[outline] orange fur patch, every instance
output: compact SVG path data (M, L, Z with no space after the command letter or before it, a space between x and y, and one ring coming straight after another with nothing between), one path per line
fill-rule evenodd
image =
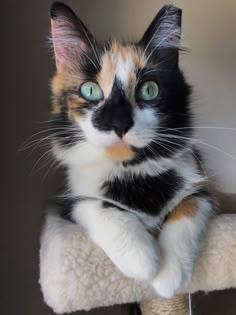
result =
M124 46L116 41L112 41L111 49L104 54L101 61L101 70L97 76L97 80L103 91L105 98L108 97L112 89L116 72L116 59L117 57L121 58L125 63L128 59L132 62L134 66L133 71L130 71L128 78L128 88L125 92L128 98L133 102L135 97L133 96L136 84L136 75L135 71L145 66L142 56L141 50L132 45L128 46Z
M58 73L52 78L51 83L51 89L54 96L58 96L63 88L64 82L64 76L62 74L58 74ZM54 100L52 103L52 114L59 114L61 111L61 106Z
M115 145L108 147L105 149L108 156L115 160L120 161L124 160L128 160L132 159L134 154L129 145L123 144L117 144L119 145Z
M198 208L196 199L192 198L188 198L184 200L179 204L179 205L175 207L173 211L169 214L166 221L168 222L173 221L179 220L185 217L190 217L190 218L195 216L197 212Z
M131 70L128 75L128 84L126 89L124 92L132 105L136 105L134 94L136 83L136 70L145 66L145 62L142 57L142 50L132 45L128 45L126 46L121 44L116 41L113 41L110 50L106 51L102 57L101 62L101 71L97 75L97 81L103 91L105 99L108 98L113 86L114 80L116 73L116 57L122 58L125 63L127 61L133 63ZM55 97L60 96L61 90L69 90L79 86L83 82L79 78L79 68L77 73L75 68L71 69L66 69L55 75L51 82L51 86L52 92ZM84 100L76 95L68 97L68 106L70 111L70 115L78 117L80 115L77 109L83 104ZM127 149L116 148L114 149L108 149L109 154L114 157L119 155L123 160L122 156L130 156L132 151ZM52 113L57 114L61 112L61 106L54 99L52 106Z
M126 60L128 51L127 50L128 46L126 47L125 47L116 41L115 40L112 42L111 51L114 55L121 55L123 60L125 61Z
M108 97L110 93L112 88L115 75L115 65L112 59L112 58L111 54L107 53L105 53L102 58L101 63L101 70L97 76L97 80L104 93L104 97L106 98Z
M61 112L61 106L55 101L53 101L52 104L52 108L51 113L54 114L60 114Z
M137 69L141 68L145 66L144 61L142 57L142 53L140 49L136 47L131 45L127 46L125 46L115 41L112 44L111 51L113 54L118 56L118 55L122 57L123 61L125 61L129 58L132 60L134 65L135 69Z
M56 73L56 74L51 81L51 88L52 92L55 97L60 96L61 93L63 89L66 90L72 90L76 88L81 82L73 73L59 72L61 73ZM77 117L80 114L75 110L78 109L84 102L85 104L85 100L77 95L73 95L71 94L67 99L68 107L71 112L76 114ZM56 102L56 100L55 99L52 103L52 114L57 114L61 112L61 105Z
M58 95L61 91L63 89L64 83L65 78L64 78L63 74L60 74L58 73L52 78L51 83L51 88L54 95Z
M86 104L86 101L82 98L77 95L72 94L67 97L67 102L69 110L70 110L76 113L76 110L80 108L85 102ZM78 112L77 113L78 115Z

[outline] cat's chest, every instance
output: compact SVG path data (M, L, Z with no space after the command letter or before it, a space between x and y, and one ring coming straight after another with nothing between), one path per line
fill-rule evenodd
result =
M105 181L109 178L109 175L112 169L112 165L108 163L100 163L78 168L70 168L68 172L69 187L71 191L74 196L80 196L100 198L102 197L102 186Z
M153 215L158 214L161 210L183 187L184 183L182 177L179 176L175 170L169 170L157 176L152 176L148 175L144 176L125 176L121 178L116 177L110 180L105 181L102 187L102 191L105 197L121 204L131 209L139 211L143 211L148 214Z
M181 162L175 161L175 167L168 168L159 174L155 169L145 167L145 173L137 169L136 171L122 168L117 168L114 164L105 162L91 165L87 167L73 168L69 169L69 183L72 194L77 197L90 197L102 200L111 204L137 211L141 211L151 215L156 215L172 200L179 196L178 200L185 196L185 192L191 194L195 186L202 182L202 178L197 172L196 167L188 159L185 163L182 158Z

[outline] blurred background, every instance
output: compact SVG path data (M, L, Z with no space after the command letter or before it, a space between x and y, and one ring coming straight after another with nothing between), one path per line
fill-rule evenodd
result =
M51 52L47 46L47 37L49 33L49 10L51 1L9 0L0 3L1 43L1 139L1 227L0 231L1 259L1 286L0 303L1 315L44 315L53 313L43 302L38 282L38 257L40 226L43 205L46 199L54 194L60 183L57 175L47 171L52 164L44 165L44 160L36 161L42 156L43 152L18 151L23 142L33 134L42 130L40 122L47 120L50 107L49 81L55 70ZM189 52L181 56L181 65L190 83L194 85L193 105L196 116L196 120L209 173L222 191L236 194L236 131L232 129L236 127L236 39L235 35L236 23L236 0L221 1L209 0L186 1L174 1L175 4L183 8L183 46L188 48ZM142 34L160 7L169 1L153 0L81 0L67 1L63 1L72 6L77 13L98 39L106 38L111 35L123 39L138 39ZM223 294L219 293L211 294L208 298L197 296L195 302L203 307L200 314L218 314L229 315L236 314L236 307L232 303L236 291L230 291ZM125 308L115 307L92 312L92 314L126 314Z

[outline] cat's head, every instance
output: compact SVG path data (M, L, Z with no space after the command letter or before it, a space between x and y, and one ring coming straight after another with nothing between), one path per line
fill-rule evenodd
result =
M138 163L148 158L156 158L170 157L177 152L184 149L191 134L191 117L188 106L190 89L186 83L178 65L181 30L181 10L171 5L165 6L161 9L144 34L141 40L135 43L122 43L112 40L104 43L98 42L81 21L69 7L61 3L55 2L52 7L51 12L52 36L56 62L57 72L52 81L53 106L52 118L54 134L53 147L59 159L67 163L75 163L82 158L92 159L97 157L103 157L125 163Z

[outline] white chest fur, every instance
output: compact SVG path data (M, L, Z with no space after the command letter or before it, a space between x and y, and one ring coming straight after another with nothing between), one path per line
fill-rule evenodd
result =
M111 172L112 167L111 163L105 163L94 164L80 168L81 167L74 167L69 170L69 182L73 195L78 196L92 196L97 197L101 196L101 187L103 183L109 176L110 170Z

